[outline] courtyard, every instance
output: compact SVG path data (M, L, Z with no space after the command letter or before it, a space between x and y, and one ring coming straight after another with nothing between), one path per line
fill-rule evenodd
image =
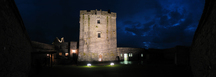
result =
M112 66L107 63L93 63L91 66L87 66L85 63L77 65L55 65L52 67L42 67L37 70L32 71L30 75L30 77L141 77L139 76L144 77L191 77L191 73L189 68L184 66L177 66L173 64L139 64L135 62L115 62L115 65Z

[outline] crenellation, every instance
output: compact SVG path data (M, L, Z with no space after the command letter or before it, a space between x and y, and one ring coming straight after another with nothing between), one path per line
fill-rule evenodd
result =
M109 13L107 12L109 11L103 11L99 10L95 9L97 10L89 10L91 11L84 10L80 10L80 15L92 15L90 16L98 15L96 16L100 18L101 14L103 16L109 16L113 18L114 20L117 16L115 15L117 14L113 12Z

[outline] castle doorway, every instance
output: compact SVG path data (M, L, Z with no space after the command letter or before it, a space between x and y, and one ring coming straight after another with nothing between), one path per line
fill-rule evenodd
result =
M126 53L124 53L124 61L128 61L128 54Z
M99 57L99 61L102 61L102 55L100 53Z

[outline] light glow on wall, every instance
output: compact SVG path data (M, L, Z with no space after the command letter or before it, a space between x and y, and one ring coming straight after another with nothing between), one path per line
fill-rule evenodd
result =
M90 62L89 64L88 62L87 66L91 66Z
M64 42L63 39L64 41L64 37L62 37L60 41L57 37L57 39L60 43Z
M62 56L62 52L59 52L59 55Z
M132 64L132 62L130 61L121 61L120 64Z
M68 56L68 53L65 53L65 56Z
M141 54L141 57L143 57L143 54Z
M46 55L49 56L49 54Z
M76 53L76 51L74 50L71 51L74 53Z

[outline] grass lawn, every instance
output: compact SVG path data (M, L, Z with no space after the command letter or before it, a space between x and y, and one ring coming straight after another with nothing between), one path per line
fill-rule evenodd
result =
M183 67L181 67L169 64L165 65L155 65L151 64L137 65L130 65L116 64L113 66L108 65L98 66L99 65L95 66L93 65L89 67L90 66L83 65L79 66L71 65L56 65L52 67L44 67L39 70L39 72L33 74L29 77L191 77L190 72L187 68Z

